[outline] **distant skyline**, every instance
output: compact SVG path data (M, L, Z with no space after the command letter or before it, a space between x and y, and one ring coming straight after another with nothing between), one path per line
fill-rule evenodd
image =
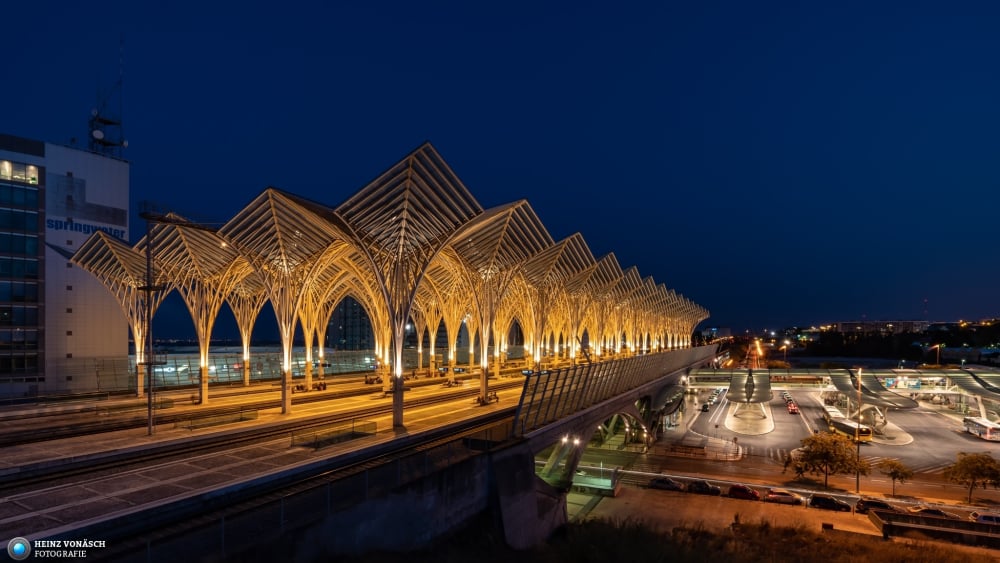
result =
M5 7L5 20L25 23L4 31L7 63L1 132L51 142L84 144L90 110L124 71L121 104L134 203L150 199L200 221L224 222L270 185L335 207L426 139L432 142L484 208L526 198L557 241L580 231L596 258L613 251L624 269L632 266L712 312L703 326L726 326L737 332L861 319L948 321L1000 317L996 226L1000 199L1000 129L999 6L990 3L878 2L811 3L663 2L618 6L586 2L417 5L399 2L287 6L249 1L235 18L228 7L193 5L68 4L49 11L43 3ZM172 299L158 314L155 327L163 337L194 335L186 310ZM134 208L130 240L138 240L144 228ZM231 315L223 312L215 337L226 337Z

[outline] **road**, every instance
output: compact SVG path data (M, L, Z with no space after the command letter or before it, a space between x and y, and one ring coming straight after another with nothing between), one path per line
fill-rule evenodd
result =
M797 390L791 392L800 406L800 415L789 414L778 392L767 405L766 411L774 428L762 434L751 435L734 432L726 427L726 415L732 413L732 407L723 394L721 400L704 413L698 408L709 396L706 391L688 397L687 416L695 416L662 436L659 442L646 452L609 450L588 448L580 463L593 466L614 467L618 466L644 472L706 477L755 485L822 490L823 476L806 476L809 480L796 480L795 475L784 471L784 458L812 432L824 429L822 402L816 390ZM964 503L968 495L967 487L947 482L943 475L944 468L955 461L959 452L988 452L1000 458L1000 443L988 442L963 432L958 418L943 413L921 402L921 407L910 411L891 411L888 421L899 428L897 441L886 440L861 445L861 455L874 465L881 459L898 459L915 472L914 478L904 483L896 483L896 498L915 502L955 504ZM669 444L730 443L735 439L744 454L739 460L728 461L691 457L681 457L669 453ZM892 492L892 481L874 469L870 475L860 477L860 493L875 496L889 496ZM831 490L855 497L855 475L830 476ZM1000 508L1000 492L995 489L976 489L973 494L974 504Z

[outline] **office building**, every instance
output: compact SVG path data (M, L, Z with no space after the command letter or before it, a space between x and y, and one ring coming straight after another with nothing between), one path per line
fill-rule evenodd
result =
M125 241L129 235L129 162L109 155L0 133L0 397L15 397L99 390L102 386L98 372L106 378L119 371L122 381L128 381L128 323L113 295L91 274L71 264L69 258L91 233L99 229ZM107 380L104 387L114 386Z

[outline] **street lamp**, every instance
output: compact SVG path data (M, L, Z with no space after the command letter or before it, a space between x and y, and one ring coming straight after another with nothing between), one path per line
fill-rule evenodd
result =
M152 225L156 220L156 214L150 210L153 206L148 202L143 202L143 211L139 214L146 222L146 234L145 257L146 262L145 283L139 290L143 292L145 303L144 319L143 320L146 340L144 357L141 362L145 366L146 374L147 412L147 434L152 437L155 428L154 415L154 370L156 365L163 365L164 362L157 362L153 351L154 341L152 331L152 312L155 292L165 290L164 286L154 284L153 259L153 240Z
M137 289L143 293L145 301L144 322L146 343L145 357L142 361L146 368L147 394L147 432L151 437L155 431L154 410L154 374L155 366L164 365L164 360L156 361L153 348L154 342L152 327L153 305L156 298L156 293L169 289L166 285L156 284L154 268L154 245L155 239L153 231L153 224L165 224L184 225L191 228L213 232L216 230L206 226L188 222L167 214L159 213L157 205L149 201L143 201L140 205L140 217L146 221L145 270L145 284ZM202 366L201 378L205 379L207 375Z
M856 456L856 493L860 493L860 447L861 443L860 438L861 412L861 374L862 368L858 367L856 375L857 382L857 399L858 407L857 422L855 426L855 439L857 451Z
M939 343L930 347L929 349L936 349L936 361L935 365L940 367L940 354L941 346L944 344Z

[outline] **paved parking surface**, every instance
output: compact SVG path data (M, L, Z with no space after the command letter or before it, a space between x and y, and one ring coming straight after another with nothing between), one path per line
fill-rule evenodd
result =
M618 497L602 499L588 511L585 518L599 518L613 520L641 520L664 530L701 523L708 528L725 528L731 525L737 513L743 523L757 522L763 519L780 526L804 526L808 529L820 531L823 523L833 524L834 529L880 536L879 531L866 515L839 512L810 508L702 495L629 486L623 487ZM582 506L587 504L582 498L572 498L571 503ZM582 497L586 495L571 494L570 497Z
M880 537L880 532L866 515L767 503L652 489L634 486L622 487L619 497L595 497L574 493L569 494L568 505L570 517L597 518L615 521L640 521L664 531L678 527L700 525L707 529L723 530L730 527L737 513L742 523L755 523L765 520L775 526L802 527L808 530L821 532L824 524L832 525L834 530ZM948 548L1000 559L1000 551L943 542ZM897 542L910 542L902 538L891 538Z

